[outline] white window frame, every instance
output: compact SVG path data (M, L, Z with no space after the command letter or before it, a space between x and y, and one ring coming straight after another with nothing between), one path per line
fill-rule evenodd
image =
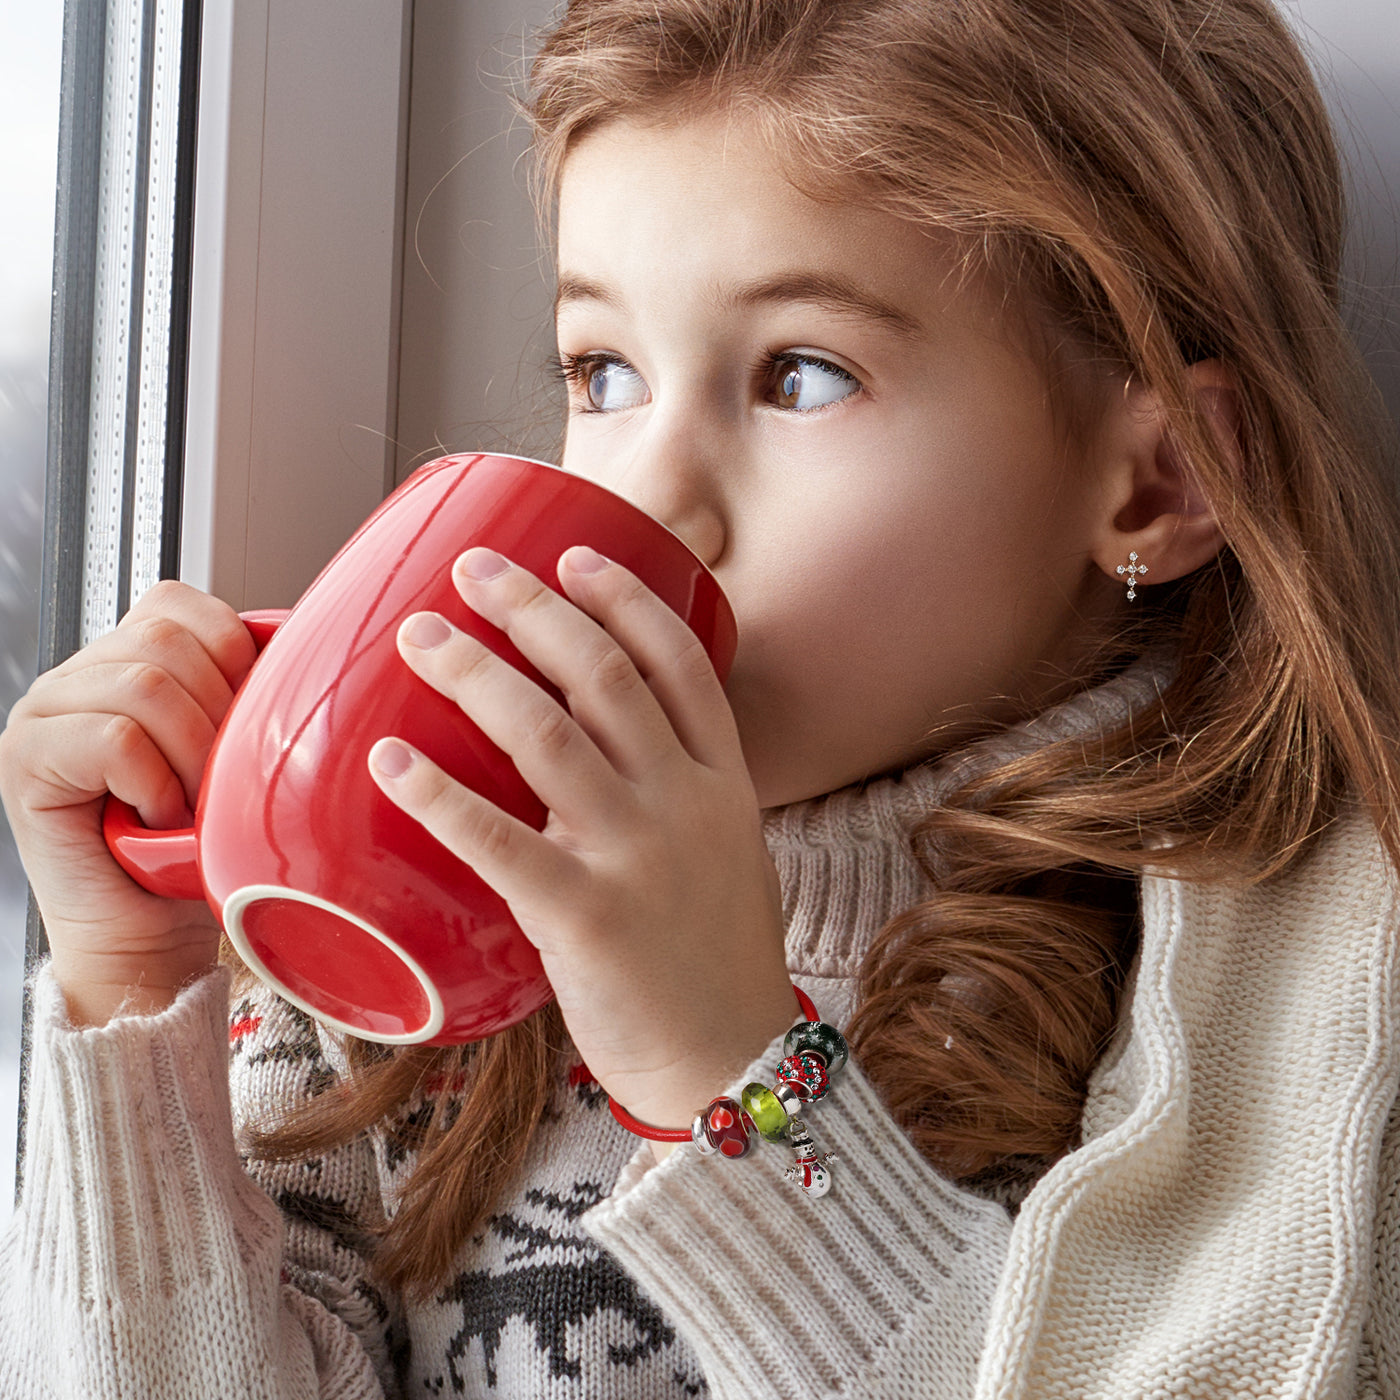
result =
M240 609L290 605L393 484L399 317L412 0L337 0L331 24L327 7L288 0L204 0L180 576Z

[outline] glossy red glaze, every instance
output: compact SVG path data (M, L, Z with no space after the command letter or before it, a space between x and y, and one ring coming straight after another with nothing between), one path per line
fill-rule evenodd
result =
M145 888L174 897L206 897L244 958L283 994L329 1023L374 1040L447 1044L481 1039L528 1017L552 996L536 953L496 893L380 793L367 771L367 751L382 735L400 735L465 784L538 830L548 813L509 760L456 706L411 674L396 652L397 627L412 612L433 609L483 641L563 703L563 696L526 662L506 636L462 603L450 579L451 563L471 544L489 544L556 589L557 558L573 544L586 542L640 576L701 637L723 681L737 646L736 620L714 578L677 536L612 492L553 467L506 456L474 454L440 459L418 470L372 514L285 617L267 611L244 617L265 648L235 698L206 764L193 831L147 832L129 807L109 798L103 825L116 858Z

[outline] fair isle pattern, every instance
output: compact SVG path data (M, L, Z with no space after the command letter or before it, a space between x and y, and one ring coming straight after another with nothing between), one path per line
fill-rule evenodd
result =
M403 1313L371 1281L372 1236L366 1228L396 1197L417 1159L390 1128L308 1162L279 1165L243 1156L244 1168L274 1200L287 1223L287 1279L339 1316L370 1349L381 1376L392 1368L406 1396L540 1396L695 1397L708 1391L702 1371L672 1324L612 1257L580 1229L579 1217L606 1197L637 1145L614 1121L596 1087L570 1084L563 1064L556 1091L524 1167L520 1187L464 1246L453 1277L428 1305ZM291 1107L334 1082L345 1067L337 1040L307 1016L261 987L234 1003L230 1016L231 1082L235 1118L248 1120ZM405 1106L403 1118L412 1119L426 1107L422 1098Z
M561 1063L555 1093L514 1189L460 1252L452 1279L430 1302L408 1308L382 1294L372 1281L372 1223L391 1207L416 1162L401 1130L429 1107L422 1097L405 1105L396 1122L310 1161L279 1165L242 1154L242 1167L276 1205L286 1225L283 1280L342 1321L370 1357L388 1395L564 1397L633 1400L710 1395L705 1359L688 1345L677 1322L688 1315L682 1296L651 1297L626 1263L632 1243L619 1237L620 1258L605 1239L616 1226L608 1203L624 1183L630 1188L650 1170L650 1153L614 1121L601 1091L577 1067ZM770 1232L802 1240L805 1256L829 1255L833 1274L888 1272L866 1302L897 1326L909 1301L947 1314L947 1334L938 1348L949 1395L967 1394L1010 1220L1009 1204L1023 1195L1045 1163L1018 1163L988 1176L980 1196L950 1187L916 1156L853 1063L843 1077L842 1096L823 1101L823 1122L840 1122L839 1140L854 1151L834 1200L811 1201L782 1180L783 1148L761 1145L757 1161L701 1163L701 1198L681 1211L687 1226L726 1240L729 1223L771 1217L768 1231L744 1227L744 1248L761 1276L780 1264L763 1256ZM339 1039L263 987L234 1000L229 1017L231 1101L235 1122L265 1121L331 1085L348 1071ZM785 1397L810 1369L823 1371L819 1335L830 1330L807 1285L779 1306L769 1330L791 1331L799 1315L819 1336L806 1348L790 1343L774 1390ZM760 1355L737 1320L711 1340L724 1353ZM731 1273L736 1239L696 1266L716 1280ZM780 1052L781 1036L738 1079L752 1078ZM877 1204L895 1217L874 1230L865 1221ZM709 1190L735 1191L726 1206L702 1199ZM752 1376L723 1394L755 1394ZM848 1346L839 1332L823 1340L839 1354ZM849 1003L849 989L831 987L833 1005ZM695 1256L694 1245L676 1245L676 1260Z
M363 1343L381 1375L393 1372L407 1395L696 1397L709 1392L700 1364L671 1321L612 1256L578 1226L583 1214L606 1199L638 1147L612 1118L595 1083L563 1071L513 1197L500 1205L460 1254L454 1276L429 1305L403 1312L372 1283L373 1237L368 1227L395 1199L416 1164L415 1153L392 1126L305 1163L270 1163L242 1153L243 1167L274 1201L287 1225L285 1279L340 1318ZM347 1069L338 1038L263 987L235 999L229 1016L230 1076L235 1121L268 1121L334 1084ZM1047 1163L1020 1160L986 1172L970 1189L1014 1212ZM405 1106L399 1124L416 1120L432 1105L422 1096ZM430 1092L451 1092L451 1086L429 1085Z
M348 1324L382 1372L395 1371L407 1396L702 1396L709 1392L704 1372L674 1325L613 1257L578 1227L581 1215L606 1198L638 1146L613 1120L599 1087L576 1071L562 1074L515 1193L463 1248L454 1277L431 1304L404 1314L371 1282L372 1222L399 1194L417 1159L391 1126L308 1162L273 1163L241 1154L243 1168L268 1193L287 1222L286 1279ZM263 987L235 1000L230 1013L230 1080L235 1121L265 1121L329 1087L347 1069L337 1037ZM969 1187L1013 1212L1048 1163L1025 1161L989 1170ZM405 1106L400 1122L417 1120L429 1105L421 1098Z

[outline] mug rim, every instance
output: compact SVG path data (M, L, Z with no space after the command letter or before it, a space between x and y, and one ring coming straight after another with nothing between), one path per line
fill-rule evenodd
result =
M510 452L487 451L483 450L444 454L417 467L410 475L449 463L456 463L465 459L490 457L518 462L550 470L622 504L636 512L677 542L713 582L725 605L733 616L732 605L714 573L700 556L676 531L613 489L556 464ZM411 478L405 478L403 485Z
M239 955L251 969L275 993L327 1027L358 1038L391 1045L419 1044L439 1034L445 1022L445 1008L441 993L417 959L379 929L347 909L311 892L283 885L252 883L238 887L224 902L220 915L224 930ZM414 975L429 1005L428 1019L414 1031L396 1034L375 1032L337 1018L290 989L282 979L273 973L253 948L243 928L243 911L254 903L274 897L314 906L354 925L383 944Z

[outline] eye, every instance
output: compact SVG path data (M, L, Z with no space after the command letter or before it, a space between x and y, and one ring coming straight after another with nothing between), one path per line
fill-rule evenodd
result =
M797 353L785 353L769 358L772 390L777 407L798 412L808 412L845 399L861 388L860 382L846 370L819 357Z
M600 354L576 355L561 355L561 374L573 393L582 397L584 412L612 412L640 406L648 401L649 395L645 382L634 368L620 357Z

